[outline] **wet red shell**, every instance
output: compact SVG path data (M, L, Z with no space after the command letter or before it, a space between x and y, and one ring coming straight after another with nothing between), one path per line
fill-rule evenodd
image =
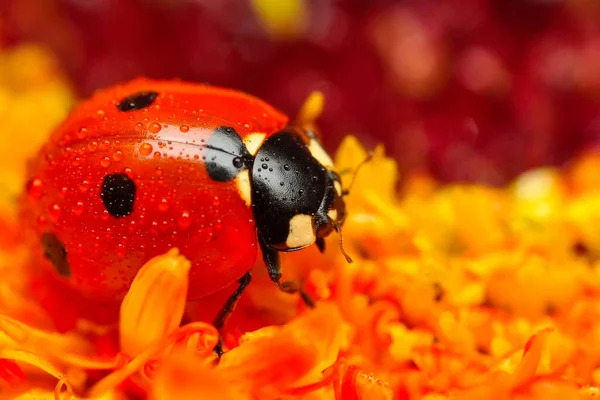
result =
M251 133L260 132L269 136L287 123L288 118L261 100L242 93L208 86L178 82L163 82L141 79L101 91L77 107L63 124L56 130L30 166L27 190L22 202L23 219L40 240L45 233L55 235L65 248L69 271L63 271L63 278L80 293L103 301L118 302L124 295L139 268L151 258L176 246L192 263L189 298L197 299L219 290L241 277L254 263L257 254L256 235L251 209L240 196L235 181L216 182L209 177L202 158L202 147L198 145L217 127L230 126L243 138ZM132 214L118 218L110 215L103 204L100 194L104 177L115 173L126 174L137 186ZM120 111L117 106L123 99L136 93L149 91L158 93L151 105L138 110ZM43 263L58 276L51 263L42 256L43 250L41 245L38 250Z

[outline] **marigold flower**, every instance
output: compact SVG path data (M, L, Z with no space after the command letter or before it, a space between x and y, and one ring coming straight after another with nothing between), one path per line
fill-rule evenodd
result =
M600 392L600 232L600 157L595 152L578 158L567 169L547 168L527 171L503 188L456 184L442 185L422 170L404 178L399 191L396 163L378 146L370 162L355 170L369 155L355 137L347 137L336 154L336 163L347 189L348 219L343 228L343 245L355 260L349 265L337 247L341 238L331 235L324 256L312 249L282 257L286 277L301 279L306 290L316 299L317 307L309 310L294 297L280 293L258 261L253 281L221 333L229 351L218 361L212 351L220 336L215 327L201 320L213 317L206 304L220 306L229 293L216 293L205 303L185 304L190 263L175 248L145 263L121 305L118 327L89 322L89 308L71 304L49 284L30 275L28 246L18 224L14 198L22 186L22 158L37 145L18 142L1 149L0 178L0 350L0 397L8 399L75 399L120 400L132 395L153 400L209 398L232 400L289 398L318 400L399 399L594 399ZM14 140L22 138L20 123L41 139L67 109L72 95L48 56L31 46L0 55L0 105L8 92L20 99L12 107L7 131ZM298 118L311 125L322 108L322 95L316 92ZM29 295L35 287L44 287L55 307L45 308ZM75 321L67 332L58 332L56 313ZM38 118L41 104L56 104L44 118Z

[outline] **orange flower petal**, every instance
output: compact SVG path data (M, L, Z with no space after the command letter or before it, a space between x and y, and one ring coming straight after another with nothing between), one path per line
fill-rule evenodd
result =
M276 332L269 328L270 335L259 336L245 342L224 355L218 368L231 379L234 384L242 386L255 395L273 396L293 387L319 380L322 371L333 364L339 353L343 334L343 322L336 306L331 303L322 303L289 323Z
M210 399L231 400L251 399L249 395L236 390L223 372L216 369L211 365L203 362L188 352L177 351L172 353L158 369L150 396L150 400L169 400L173 399L182 400Z
M535 376L542 357L542 353L546 344L547 338L552 330L550 329L545 329L532 336L527 343L524 348L522 361L517 367L514 373L513 380L513 386L517 387L525 383L530 380Z
M162 339L175 330L180 324L184 312L188 287L188 274L191 266L190 262L176 249L172 249L165 254L149 260L139 271L122 303L120 317L120 337L121 349L131 357L141 353L151 345Z

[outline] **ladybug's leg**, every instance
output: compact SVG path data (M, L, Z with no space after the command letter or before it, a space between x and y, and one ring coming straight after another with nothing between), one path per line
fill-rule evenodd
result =
M268 247L259 234L259 242L263 256L264 261L267 267L270 279L278 286L281 291L290 294L299 293L302 299L307 306L314 308L314 302L306 292L301 288L299 283L294 281L289 281L281 282L282 274L281 270L279 252Z
M213 325L220 331L231 314L234 310L236 305L244 291L249 284L251 280L252 276L249 270L243 277L239 279L239 285L235 292L229 297L213 321ZM214 350L216 354L220 357L224 353L222 347L222 338L223 337L219 336L219 341L217 345Z
M324 253L325 249L325 242L324 238L320 237L316 239L316 245L320 252L323 253Z

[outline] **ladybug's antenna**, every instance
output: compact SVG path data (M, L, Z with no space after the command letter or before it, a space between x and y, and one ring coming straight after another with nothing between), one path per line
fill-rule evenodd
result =
M346 196L349 195L350 191L352 188L355 182L358 173L362 167L364 165L373 159L373 152L374 151L370 150L364 160L360 162L356 168L355 169L350 184L346 190L345 188L342 192L342 196Z
M345 258L348 263L353 263L353 260L344 249L343 240L342 230L340 226L338 225L334 225L335 232L336 231L339 235L339 245L341 253L343 254Z

